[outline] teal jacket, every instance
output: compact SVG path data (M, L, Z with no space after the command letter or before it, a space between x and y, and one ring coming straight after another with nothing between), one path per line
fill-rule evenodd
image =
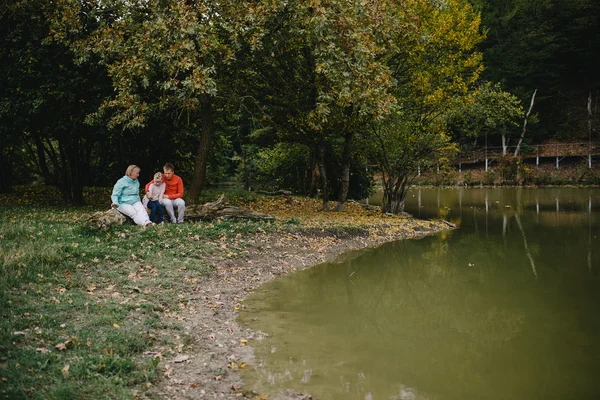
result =
M125 175L117 181L113 189L111 197L112 203L119 205L124 204L128 204L132 205L136 203L141 201L139 194L140 185L138 180L133 180Z

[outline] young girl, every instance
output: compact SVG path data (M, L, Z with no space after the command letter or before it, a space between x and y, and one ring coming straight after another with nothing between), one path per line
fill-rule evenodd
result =
M147 200L147 206L150 210L150 220L157 223L163 223L164 219L162 207L161 202L162 201L166 186L162 179L162 173L156 172L154 176L154 182L149 187L144 200Z

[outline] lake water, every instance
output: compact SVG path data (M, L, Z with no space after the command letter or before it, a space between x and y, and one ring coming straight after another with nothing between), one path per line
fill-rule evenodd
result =
M460 229L421 239L389 243L378 248L347 254L338 260L278 279L262 287L246 301L247 309L239 316L242 325L270 335L251 342L256 351L256 361L243 373L248 387L273 399L277 391L284 389L311 393L315 399L600 399L598 376L600 369L600 189L579 189L417 189L409 193L406 210L423 218L442 218L456 223Z

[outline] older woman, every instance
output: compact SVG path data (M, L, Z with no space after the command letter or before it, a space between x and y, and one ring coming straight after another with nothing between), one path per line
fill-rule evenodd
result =
M141 201L139 194L140 185L138 179L140 168L135 165L130 165L127 169L125 175L117 181L113 189L111 197L112 202L111 207L116 207L119 212L133 219L136 224L145 227L152 224L149 218L146 210Z

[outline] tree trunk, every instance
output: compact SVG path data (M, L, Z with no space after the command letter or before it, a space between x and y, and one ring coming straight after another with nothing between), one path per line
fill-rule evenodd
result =
M342 160L342 171L341 184L342 182L341 190L338 201L336 205L336 211L340 212L344 212L344 205L347 199L349 188L350 173L351 151L351 144L353 136L353 132L346 132L344 139L344 146Z
M506 137L506 126L504 125L502 129L502 155L505 156L507 155L508 151L508 141Z
M60 155L61 163L60 169L58 172L59 179L58 186L62 194L64 203L68 205L83 205L84 201L83 196L83 187L81 177L82 170L79 162L80 156L80 150L79 141L77 138L69 137L67 139L59 140Z
M323 211L329 211L329 201L328 192L329 188L328 187L327 176L325 166L325 151L324 144L320 144L318 150L318 162L317 160L320 175L322 195L323 201Z
M68 189L69 191L69 199L73 205L84 205L83 186L83 181L82 176L84 171L81 160L82 154L81 144L79 138L70 138L70 154L68 155L69 169L69 175L70 185Z
M0 163L0 193L9 193L12 188L12 162L13 164L11 153L13 153L12 149L7 145L7 141L4 133L0 133L0 154L1 158Z
M405 205L404 200L400 200L400 196L396 194L389 200L388 211L385 211L396 215L401 214L404 210Z
M535 96L537 92L537 89L535 89L534 93L533 93L529 109L525 117L522 133L514 153L515 158L519 153L521 145L526 132L527 123L533 107L534 105Z
M316 145L313 149L311 160L310 182L309 193L309 197L314 198L318 195L318 186L320 177L318 165L317 161L318 157L317 154L318 150L317 150Z
M188 197L191 203L196 203L198 200L201 193L201 190L205 182L208 157L213 131L213 118L212 101L207 95L202 99L201 112L201 134L200 141L196 156L191 186Z
M403 176L392 179L388 177L388 181L384 182L384 196L382 204L382 213L400 214L404 212L405 202L408 186L408 176Z
M592 96L591 91L589 94L587 107L588 115L588 149L589 153L588 160L588 168L591 169L592 167L592 146L591 142L592 126L592 110L591 106L592 102Z
M251 178L248 164L246 152L242 143L240 146L240 156L242 163L242 172L243 186L245 190L250 191L251 191Z
M314 163L311 174L311 184L309 192L309 196L310 198L314 198L317 196L318 192L318 187L320 179L319 167L317 161L316 157Z
M36 155L37 153L38 164L40 171L44 179L44 183L47 185L51 185L55 183L51 175L47 164L44 146L39 136L35 134Z

